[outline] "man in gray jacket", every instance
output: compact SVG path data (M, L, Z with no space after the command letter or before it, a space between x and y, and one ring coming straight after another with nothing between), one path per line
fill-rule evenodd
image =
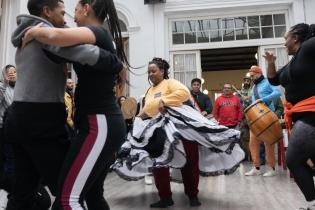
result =
M7 210L41 210L36 201L36 190L41 178L45 184L47 184L52 194L55 194L57 185L58 175L63 163L65 155L68 149L67 134L65 130L66 116L64 101L64 97L66 74L63 69L66 62L78 62L85 65L90 65L102 70L104 66L109 66L118 72L124 67L116 55L92 45L81 45L73 47L61 48L42 44L36 41L30 42L25 48L21 48L22 39L24 34L28 28L43 22L45 27L63 27L64 21L64 5L62 0L28 0L28 9L31 15L22 15L17 17L18 28L14 32L12 36L12 43L17 48L16 57L17 70L19 77L16 84L13 102L7 116L5 132L13 146L16 166L16 183L12 195L9 200Z
M4 171L6 166L5 162L10 165L11 164L7 161L11 161L6 159L4 156L4 147L5 147L4 143L3 126L4 120L4 116L8 108L12 103L13 101L13 97L14 89L16 78L16 70L14 66L12 65L6 65L3 70L2 73L0 81L0 178L0 187L1 189L6 188L6 186L2 186L8 184L3 182L5 175ZM10 170L10 167L7 169Z

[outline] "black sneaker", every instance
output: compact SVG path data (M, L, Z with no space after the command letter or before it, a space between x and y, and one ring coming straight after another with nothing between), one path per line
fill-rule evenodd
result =
M198 198L197 196L193 196L195 197L191 197L189 198L190 202L190 206L194 207L202 205L201 204L201 203Z
M157 202L150 205L150 208L166 208L170 206L174 205L174 203L172 199L173 198L168 198L170 199L162 199Z

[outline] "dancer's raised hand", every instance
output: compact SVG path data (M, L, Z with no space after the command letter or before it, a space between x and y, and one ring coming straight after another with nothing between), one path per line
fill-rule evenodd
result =
M276 56L272 53L268 51L265 51L265 54L263 56L265 59L267 63L275 63L276 59Z

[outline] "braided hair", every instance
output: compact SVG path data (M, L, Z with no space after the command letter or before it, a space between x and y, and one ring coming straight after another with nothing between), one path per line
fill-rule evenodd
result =
M163 79L169 79L169 71L168 71L170 67L169 63L165 60L161 58L156 57L152 59L153 60L149 62L149 66L150 64L154 64L158 66L158 68L162 70L163 68L164 72Z
M292 28L288 31L294 35L296 35L299 41L302 43L307 40L315 36L315 24L313 24L309 25L304 23L300 23L290 27Z
M117 14L113 0L80 0L79 2L83 7L85 4L89 4L92 8L93 9L97 19L101 22L103 22L107 20L109 28L110 31L114 39L114 40L116 47L117 55L121 60L123 62L129 65L128 60L127 62L127 57L124 51L123 41L120 28L118 15Z

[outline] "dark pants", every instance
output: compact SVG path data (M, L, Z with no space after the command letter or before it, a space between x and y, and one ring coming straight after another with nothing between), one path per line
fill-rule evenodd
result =
M314 163L315 157L315 127L302 121L297 121L294 125L290 136L289 145L287 149L286 157L287 165L293 175L296 182L300 189L304 195L307 201L311 201L315 200L315 190L312 171L311 167L307 164L307 160L311 158Z
M199 161L198 144L195 142L182 140L183 144L186 154L187 161L185 165L181 170L183 181L184 186L185 194L190 197L196 197L199 191L198 189L199 179ZM155 180L155 184L158 190L161 199L168 199L172 197L170 182L170 177L169 168L155 168L153 171L154 178Z
M31 209L35 206L38 187L42 181L48 186L52 194L55 195L58 178L65 156L68 150L69 142L66 141L66 132L64 127L65 123L65 108L63 103L34 103L14 102L8 110L7 117L5 124L5 135L7 140L12 146L14 154L15 172L15 176L16 182L13 188L8 204L10 209L19 210Z

